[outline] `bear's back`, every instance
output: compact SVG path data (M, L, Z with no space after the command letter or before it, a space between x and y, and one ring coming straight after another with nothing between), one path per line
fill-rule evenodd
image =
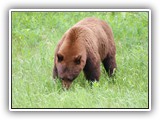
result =
M63 40L62 38L63 43L61 46L61 48L62 52L64 48L67 53L66 45L68 46L69 44L69 48L73 50L75 47L78 51L82 51L82 49L86 49L89 52L95 52L92 54L96 54L97 58L99 56L102 61L106 56L108 53L108 51L112 51L109 49L113 49L110 46L114 47L114 43L112 31L108 24L105 22L96 18L86 18L80 21L72 27L65 33L64 38Z
M91 42L96 42L95 44L97 45L99 54L102 60L103 59L105 58L103 57L107 56L105 55L109 53L107 52L111 50L108 49L111 49L110 46L114 46L114 42L113 42L114 40L112 30L108 24L106 22L96 18L86 18L82 20L75 25L73 26L83 26L88 28L92 31L96 38L97 39L91 39ZM94 40L96 41L93 41Z

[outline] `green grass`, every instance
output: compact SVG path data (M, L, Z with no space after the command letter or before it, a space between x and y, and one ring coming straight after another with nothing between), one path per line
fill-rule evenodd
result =
M148 38L148 12L12 12L12 108L148 108ZM101 66L101 75L99 83L94 83L91 89L82 72L74 82L70 90L64 92L58 79L55 84L52 77L52 72L54 56L54 51L58 41L59 41L66 30L85 17L96 17L104 20L109 23L113 30L117 51L117 57L116 55L118 69L113 83L113 79L109 78L102 65Z

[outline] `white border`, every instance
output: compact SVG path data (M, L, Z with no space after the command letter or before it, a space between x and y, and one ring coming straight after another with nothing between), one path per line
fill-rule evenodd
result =
M9 110L12 111L150 111L151 109L151 10L149 9L10 9L9 12ZM67 11L70 12L75 11L79 12L88 11L88 12L90 11L101 12L99 11L109 12L113 11L118 12L127 12L132 11L137 12L144 11L149 12L149 43L149 109L137 109L139 108L131 109L118 109L120 108L114 109L83 109L53 109L21 109L12 109L11 106L11 80L12 76L11 71L11 21L11 12L14 11L39 11L37 12L44 11L54 11L54 12L58 11L63 12Z
M149 110L151 110L151 77L152 79L151 74L151 62L152 64L151 59L151 10L149 10L149 39L148 37L149 41Z
M88 11L92 11L101 12L99 11L110 12L114 11L117 12L115 11L120 12L126 11L127 12L132 11L130 12L134 11L137 12L135 11L139 12L138 11L144 12L142 11L150 11L151 13L151 10L149 9L12 9L8 10L11 12L12 11L36 11L40 12L45 11L52 11L57 12L55 11L68 12L72 11L70 12L74 11L81 12L86 11L90 12Z
M12 100L11 95L11 81L12 77L10 76L12 76L11 71L11 39L12 41L11 34L11 9L9 12L9 110L12 110L11 105L11 98Z

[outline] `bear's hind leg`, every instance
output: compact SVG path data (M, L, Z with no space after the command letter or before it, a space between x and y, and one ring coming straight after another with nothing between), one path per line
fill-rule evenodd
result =
M116 61L115 56L108 56L102 61L105 69L110 77L113 75L114 75L114 73L116 69L117 65L116 66Z

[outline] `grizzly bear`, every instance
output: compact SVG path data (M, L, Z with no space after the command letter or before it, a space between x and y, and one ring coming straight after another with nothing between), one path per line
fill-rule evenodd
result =
M116 67L116 49L112 31L108 24L106 22L96 18L85 18L76 24L67 31L65 33L62 38L59 42L56 48L55 53L54 60L53 77L55 78L57 77L61 79L63 88L68 89L73 81L79 74L83 69L83 71L86 78L86 79L92 82L95 81L99 81L100 73L100 62L102 61L103 65L109 76L113 76L112 75Z

